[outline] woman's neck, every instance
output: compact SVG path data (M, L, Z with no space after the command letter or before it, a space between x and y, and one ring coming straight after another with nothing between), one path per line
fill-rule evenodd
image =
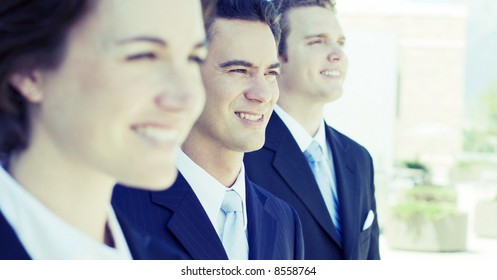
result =
M18 183L46 207L59 217L96 241L104 243L106 239L105 237L106 227L114 180L90 169L86 166L70 161L61 154L52 149L38 149L35 142L27 150L11 158L9 165L9 171Z

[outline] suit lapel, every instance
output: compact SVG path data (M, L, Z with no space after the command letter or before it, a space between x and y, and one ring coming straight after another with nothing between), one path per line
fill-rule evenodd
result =
M133 259L142 260L182 260L189 259L189 256L172 243L163 242L159 242L158 239L152 237L136 231L120 213L116 210L116 215L130 251Z
M0 260L26 260L31 259L27 252L21 243L19 239L13 229L0 211Z
M248 225L249 257L252 260L263 260L274 259L277 231L277 220L266 210L265 205L267 197L261 193L257 191L252 182L246 177L246 185Z
M359 193L358 174L355 174L354 169L354 155L348 151L348 144L337 137L337 132L330 127L326 126L327 139L330 144L333 156L338 196L340 204L341 226L342 230L343 242L344 253L346 258L349 258L354 250L357 244L359 229L358 231L359 223Z
M338 234L333 224L312 172L304 156L290 132L277 114L273 114L269 123L267 130L267 139L265 147L275 151L275 157L273 161L273 165L290 188L300 199L321 226L335 241L340 246ZM289 161L289 158L294 159Z
M211 259L228 259L227 255L221 242L214 228L200 202L191 188L180 173L175 183L169 190L162 192L152 192L152 199L153 202L169 209L173 212L167 226L194 259L204 260Z

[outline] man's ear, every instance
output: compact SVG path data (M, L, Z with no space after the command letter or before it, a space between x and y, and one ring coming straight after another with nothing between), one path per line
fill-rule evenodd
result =
M42 90L41 77L41 73L36 70L30 70L28 71L24 71L13 73L9 78L10 85L14 87L25 99L32 103L39 103L43 100L44 94Z

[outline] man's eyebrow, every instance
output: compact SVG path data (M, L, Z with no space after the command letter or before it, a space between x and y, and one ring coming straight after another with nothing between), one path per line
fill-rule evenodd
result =
M219 67L224 68L235 66L241 66L249 68L253 67L255 66L251 63L247 61L243 60L230 60L219 64Z
M136 36L138 37L134 37L123 39L117 40L116 44L117 43L119 45L136 42L148 42L156 44L163 46L167 46L167 42L161 39L155 37L147 36Z
M304 39L308 39L317 38L322 38L326 39L327 37L327 35L323 33L319 33L321 34L316 34L305 36ZM347 38L343 35L342 35L337 38L340 40L345 41L346 39Z
M271 69L280 68L280 63L278 62L270 65L269 66L267 69Z
M322 33L318 34L314 34L310 35L304 37L304 39L319 38L326 38L326 35Z

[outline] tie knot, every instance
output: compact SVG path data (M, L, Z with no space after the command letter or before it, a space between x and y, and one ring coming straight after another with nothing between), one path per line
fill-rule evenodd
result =
M320 145L314 140L313 140L307 149L304 154L309 162L319 162L323 160L323 152Z
M224 199L221 208L225 213L234 212L241 212L242 210L242 204L241 197L236 193L238 192L231 190L227 190L229 191L226 191Z

